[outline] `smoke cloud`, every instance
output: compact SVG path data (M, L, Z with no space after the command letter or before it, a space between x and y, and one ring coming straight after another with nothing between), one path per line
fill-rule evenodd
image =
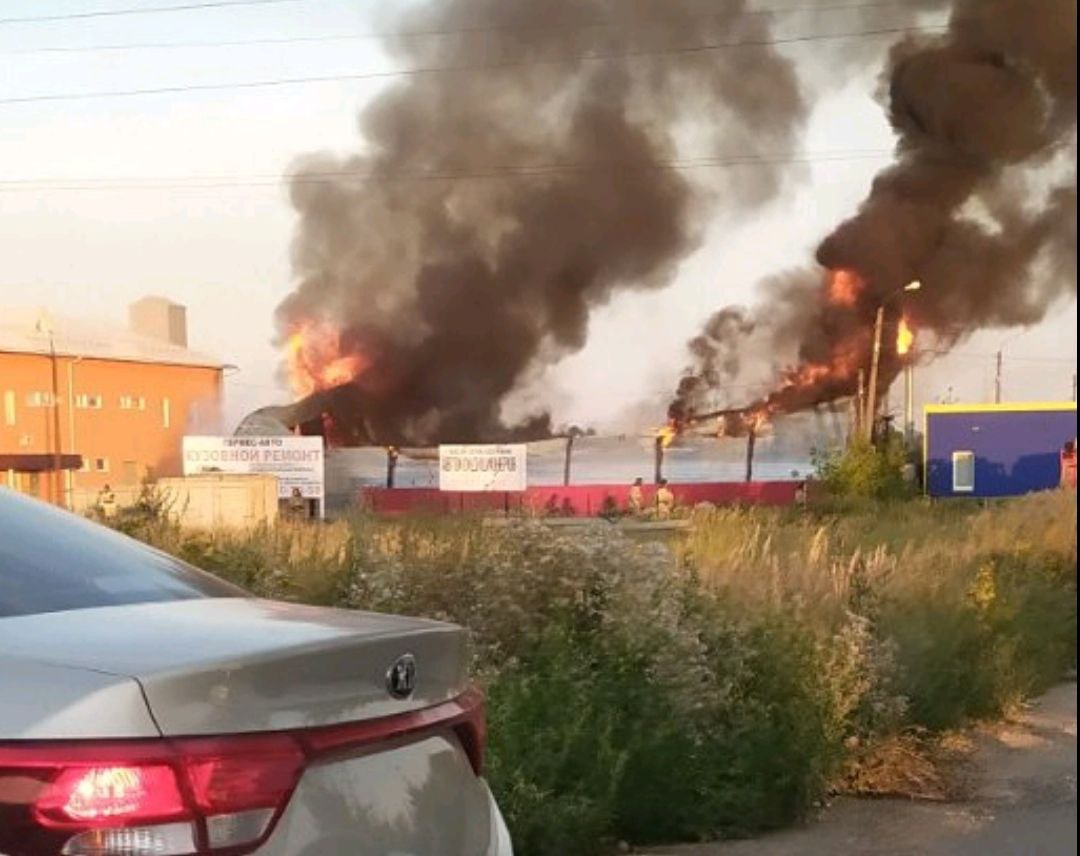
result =
M869 366L874 314L879 306L887 307L881 384L884 390L902 367L891 343L902 311L919 332L930 331L938 344L947 349L982 327L1031 325L1041 320L1057 299L1076 294L1076 4L1070 0L955 0L944 36L908 36L892 48L882 82L889 119L899 138L895 163L878 175L858 212L824 239L815 256L822 269L791 273L767 283L760 304L734 325L718 323L734 310L722 310L690 344L692 365L681 382L671 412L676 419L697 408L741 374L741 366L726 355L785 352L794 360L759 406L787 412L854 393L859 369ZM903 286L918 279L923 287L915 294L903 294Z
M716 3L674 0L447 0L408 14L387 46L408 70L471 66L466 70L411 74L376 99L359 117L365 151L352 157L310 155L297 164L290 195L300 220L292 254L298 286L277 310L282 339L312 319L340 330L340 350L357 355L365 367L332 408L336 425L350 421L353 439L414 444L543 435L551 430L544 413L522 425L503 425L500 406L531 372L585 346L591 312L624 292L664 288L681 260L699 245L706 207L719 199L727 211L743 211L774 198L782 187L782 165L716 170L697 160L790 151L808 111L790 63L767 44L744 50L697 50L714 43L768 41L772 17L751 12L743 0Z

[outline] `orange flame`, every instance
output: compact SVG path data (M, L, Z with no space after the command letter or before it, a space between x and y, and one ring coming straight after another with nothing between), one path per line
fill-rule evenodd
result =
M294 327L286 342L287 369L290 385L296 397L304 397L318 391L351 381L367 368L367 363L361 354L342 352L340 332L335 328L322 322L304 321Z
M898 328L896 343L896 351L898 356L905 356L910 352L915 340L915 333L905 317L901 317Z
M788 368L783 372L779 386L764 404L764 415L769 416L783 408L782 400L792 393L813 388L829 382L841 383L850 381L857 374L860 358L859 341L853 338L836 343L828 360L821 362L809 362Z
M849 269L836 269L829 271L827 283L827 297L829 302L839 306L854 307L865 285L862 279L858 273Z
M768 407L762 407L748 414L746 418L747 428L757 434L761 434L769 428L771 424L769 409Z
M656 437L662 448L668 448L674 442L678 435L679 431L677 426L674 422L670 422L656 431Z

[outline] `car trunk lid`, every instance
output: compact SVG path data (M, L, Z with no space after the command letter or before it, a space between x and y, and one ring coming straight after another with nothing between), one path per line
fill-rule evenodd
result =
M245 598L219 598L112 607L12 618L0 623L0 648L39 661L133 678L139 682L152 715L162 734L172 736L304 729L406 713L446 702L467 689L466 639L463 630L454 626L425 620L310 607Z

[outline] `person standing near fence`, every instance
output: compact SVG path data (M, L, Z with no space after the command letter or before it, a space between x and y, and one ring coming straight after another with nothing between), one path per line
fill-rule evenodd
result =
M289 517L294 520L302 520L307 518L307 503L299 487L294 487L291 492L288 502L287 507Z
M639 516L643 513L644 507L643 480L641 477L635 479L629 490L628 503L628 512L634 516Z
M666 479L661 479L658 484L656 495L656 507L657 519L662 520L669 520L674 510L675 502L675 496L669 487Z
M98 495L97 503L101 510L102 516L106 518L112 518L116 516L117 510L117 504L116 497L109 484L105 484Z

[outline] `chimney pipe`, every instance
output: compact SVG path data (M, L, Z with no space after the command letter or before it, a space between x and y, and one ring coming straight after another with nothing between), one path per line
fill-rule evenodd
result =
M188 344L187 329L186 308L163 297L150 296L139 300L129 306L129 326L132 331L144 336L151 337L178 347L186 348Z

